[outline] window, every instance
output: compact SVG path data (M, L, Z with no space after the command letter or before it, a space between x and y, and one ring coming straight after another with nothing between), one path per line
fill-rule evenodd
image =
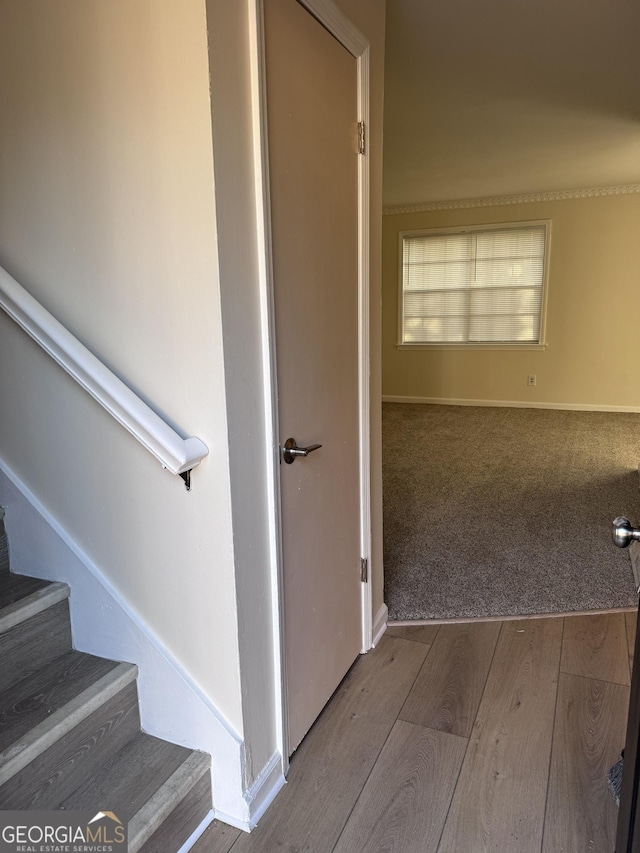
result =
M529 223L416 232L401 234L402 257L399 344L421 346L535 346L543 344L545 277L548 248L549 222Z

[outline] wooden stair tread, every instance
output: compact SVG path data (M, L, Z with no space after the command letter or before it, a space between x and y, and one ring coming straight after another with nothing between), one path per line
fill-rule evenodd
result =
M0 810L95 808L97 803L115 811L129 826L129 853L176 853L211 812L210 756L141 733L136 680L137 667L72 650L67 585L11 573L3 511L0 507L0 722Z
M208 755L172 744L141 732L61 804L61 808L67 810L80 810L93 807L94 802L106 803L128 825L129 853L177 850L211 809L211 798L209 768L211 759ZM185 822L185 811L190 815Z
M10 573L0 573L0 608L3 608L28 596L35 592L45 588L51 583L48 581Z
M62 708L72 699L80 694L118 665L116 662L96 657L71 650L35 673L26 677L7 690L1 698L0 717L0 766L15 753L16 745L28 731L44 721L54 712Z
M140 731L140 724L136 684L133 680L61 738L55 741L17 774L0 787L0 810L58 809L61 802L78 788Z
M69 588L65 583L49 583L17 600L0 608L0 634L7 632L44 611L69 598Z
M108 803L108 809L115 811L122 820L130 821L135 815L191 754L190 750L140 732L118 753L61 804L61 808L68 810L80 810L93 807L95 802Z
M129 853L154 853L158 851L181 850L194 831L213 817L210 766L210 756L195 751L190 756L131 822L129 828Z

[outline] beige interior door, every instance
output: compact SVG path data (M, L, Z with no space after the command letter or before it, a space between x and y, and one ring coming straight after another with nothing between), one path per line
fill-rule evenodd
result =
M265 0L265 24L268 134L272 229L279 425L281 446L292 437L301 448L320 443L323 447L280 467L283 542L285 655L290 753L297 746L361 650L358 347L358 218L357 67L355 58L295 0Z

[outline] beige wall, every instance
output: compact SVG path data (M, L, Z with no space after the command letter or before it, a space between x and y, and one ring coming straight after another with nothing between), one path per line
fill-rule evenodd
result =
M4 73L0 81L0 262L73 332L179 430L203 438L211 452L194 474L190 494L0 313L0 455L107 577L113 586L174 655L246 741L245 783L250 785L278 745L275 694L280 688L273 669L271 618L272 591L264 452L268 433L263 407L263 358L254 199L254 164L248 4L216 0L112 0L57 0L47 4L28 0L5 5L0 44ZM372 42L371 198L373 557L376 608L382 604L380 449L381 161L384 23L384 1L344 0L340 4Z
M0 263L91 349L181 431L202 437L211 453L194 473L192 493L167 472L4 316L0 317L0 454L214 702L233 726L243 729L237 623L214 191L206 20L203 0L55 0L2 3L0 102Z
M59 0L46 4L27 0L6 6L0 42L4 73L0 82L0 262L58 318L180 431L202 437L211 453L194 473L192 493L165 471L5 317L0 314L0 456L41 501L246 740L245 783L250 785L278 745L275 695L279 688L273 667L271 617L272 587L264 452L268 433L263 407L263 353L255 216L249 4L224 0L113 0ZM381 497L379 478L381 157L384 1L343 0L345 10L372 41L372 121L370 131L372 182L372 371L374 486L374 559L377 604L382 604Z
M390 396L529 402L537 403L640 407L640 382L637 377L640 363L640 340L634 328L640 309L640 194L384 216L383 256L383 394ZM547 347L544 351L454 350L397 350L398 235L402 230L532 220L549 218L552 222L547 319ZM536 374L537 386L527 387L527 374Z

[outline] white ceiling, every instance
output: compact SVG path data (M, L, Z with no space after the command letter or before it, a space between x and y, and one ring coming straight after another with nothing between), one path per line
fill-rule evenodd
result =
M640 0L387 0L384 150L384 204L392 205L640 183Z

